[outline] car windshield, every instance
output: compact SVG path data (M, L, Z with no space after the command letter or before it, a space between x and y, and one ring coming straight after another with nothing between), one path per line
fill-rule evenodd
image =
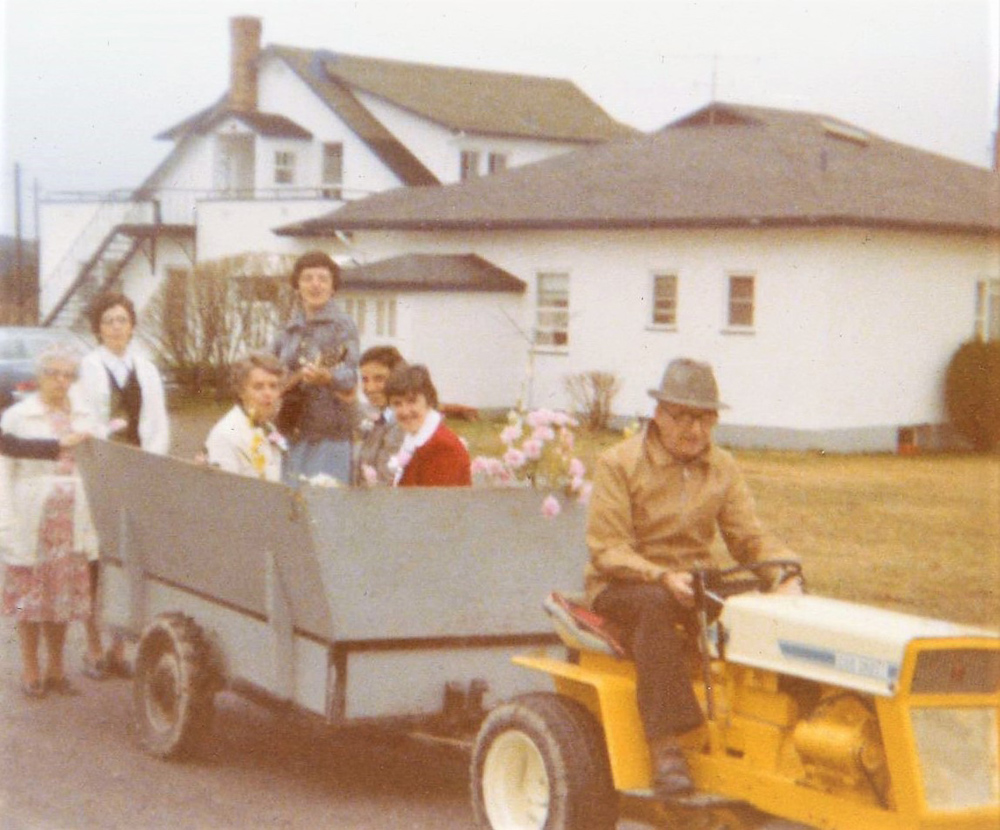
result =
M69 343L73 342L72 337L57 331L50 332L29 332L12 336L0 336L0 360L30 360L50 345L58 342Z

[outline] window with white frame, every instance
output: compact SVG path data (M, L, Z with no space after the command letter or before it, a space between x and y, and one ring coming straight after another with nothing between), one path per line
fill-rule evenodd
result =
M479 176L480 155L478 151L466 150L462 150L460 157L460 180L463 181Z
M274 180L275 184L295 184L296 153L289 151L276 151L274 155Z
M745 329L754 327L755 311L755 278L751 275L730 275L729 280L728 313L728 327Z
M569 275L565 273L542 272L537 275L537 310L535 340L536 345L564 347L568 345L569 301Z
M344 159L343 144L339 143L323 143L322 172L323 195L329 198L340 199L342 195L340 187L343 182L343 163Z
M339 300L342 309L355 323L360 338L370 334L379 338L395 339L397 335L397 302L395 297L344 297Z
M503 153L491 152L488 157L488 173L493 174L505 170L507 167L508 156Z
M655 327L674 327L677 323L677 301L678 279L675 274L654 274L652 278L652 302L651 325Z
M974 332L976 339L981 341L1000 340L1000 280L995 279L991 280L982 280L977 283L975 311L975 327Z

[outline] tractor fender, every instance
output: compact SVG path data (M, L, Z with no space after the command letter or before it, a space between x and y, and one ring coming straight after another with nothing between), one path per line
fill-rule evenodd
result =
M557 693L581 703L593 714L602 727L614 786L618 790L648 789L651 785L651 767L648 746L637 708L634 665L630 661L583 651L577 664L541 655L521 655L513 657L513 662L523 667L544 673L552 677Z

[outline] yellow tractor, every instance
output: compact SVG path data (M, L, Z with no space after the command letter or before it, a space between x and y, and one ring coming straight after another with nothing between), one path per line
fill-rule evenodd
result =
M699 623L692 639L691 671L706 718L705 726L682 738L697 791L667 802L653 798L650 759L636 704L634 665L615 640L585 608L555 593L544 604L568 650L565 661L540 654L515 657L517 664L552 676L555 692L530 693L497 705L483 721L475 741L471 769L473 804L479 826L493 830L610 830L621 817L635 817L670 828L823 828L831 830L998 830L1000 823L1000 642L998 633L811 595L791 596L760 593L756 566L697 573Z

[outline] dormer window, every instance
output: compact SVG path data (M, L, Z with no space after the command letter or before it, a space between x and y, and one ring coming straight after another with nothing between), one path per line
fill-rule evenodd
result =
M502 153L490 153L488 159L488 170L489 174L500 172L506 169L508 159L506 154Z
M275 184L291 185L295 183L296 153L288 151L276 151L274 155L274 180Z
M460 180L463 181L479 176L479 171L480 155L478 151L462 150L460 158Z

